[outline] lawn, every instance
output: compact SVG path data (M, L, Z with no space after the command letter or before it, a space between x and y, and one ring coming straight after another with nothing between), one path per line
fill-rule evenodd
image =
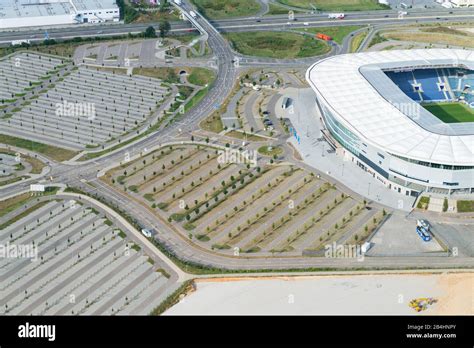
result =
M434 115L442 121L446 123L474 122L474 110L463 104L459 103L432 103L428 104L422 104L423 107Z
M258 152L263 155L268 156L280 155L283 151L284 150L280 147L271 147L271 150L269 146L263 146L258 149Z
M417 205L417 208L421 209L425 209L426 210L428 208L430 200L430 197L424 196L422 196L419 201Z
M161 67L157 68L133 68L133 75L138 75L150 77L160 79L167 83L179 83L180 81L178 73L179 73L179 69L167 67Z
M420 42L429 44L450 45L461 47L474 47L474 42L473 35L455 34L454 33L459 31L449 30L445 30L437 28L427 32L430 29L422 28L422 31L414 31L412 27L406 30L401 29L386 31L384 31L382 35L386 39L415 42Z
M474 201L470 200L458 200L457 203L457 208L458 212L474 212Z
M69 159L75 156L77 152L49 145L15 137L7 135L0 134L0 143L6 144L22 148L36 152L40 153L57 161L64 161Z
M313 28L309 28L308 27L307 32L314 33L314 34L321 33L332 37L333 41L339 44L342 44L344 38L352 32L362 28L365 26L361 26L351 25L349 26L324 27Z
M192 84L196 85L203 86L211 84L215 77L216 76L213 70L208 69L204 68L193 68L190 74L189 73L188 81Z
M388 9L389 7L385 5L379 4L377 0L278 0L280 3L291 6L307 9L312 9L316 8L322 11L360 11L373 10Z
M200 13L206 17L213 19L231 17L247 16L254 15L260 10L260 6L256 0L191 0L195 5Z
M35 45L28 48L20 46L12 46L0 48L0 57L13 53L19 50L26 50L42 53L50 54L63 57L72 57L75 51L78 46L84 44L83 42L70 42L66 43L60 43L52 45Z
M367 36L368 34L367 30L359 33L354 36L351 42L350 49L350 53L357 52L357 51Z
M285 7L278 5L273 4L275 3L269 3L269 12L264 15L276 15L287 14L289 13L289 9ZM294 13L299 13L299 11L294 11Z
M162 67L156 68L133 68L133 75L140 75L160 79L168 83L180 83L179 72L183 70L188 71L189 75L188 79L190 83L195 84L200 86L204 86L211 83L215 78L215 74L212 70L204 68L200 68Z
M235 50L245 55L274 58L286 59L301 58L321 55L330 51L329 45L325 42L306 36L294 33L282 32L252 32L248 33L228 33L224 35L231 43Z

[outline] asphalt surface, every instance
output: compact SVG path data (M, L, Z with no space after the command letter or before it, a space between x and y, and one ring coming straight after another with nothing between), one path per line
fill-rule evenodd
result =
M279 30L292 29L298 27L315 27L326 26L382 24L386 25L433 22L443 22L447 20L456 21L474 19L474 9L413 9L402 20L398 18L398 11L394 10L346 13L346 18L342 20L328 19L327 14L296 14L296 21L289 21L287 14L261 17L251 17L216 20L211 21L212 26L222 32L233 32L257 30ZM158 28L158 23L148 23L144 24L113 24L70 26L59 28L47 28L49 38L58 40L79 37L94 37L119 35L143 32L150 24ZM12 40L21 40L40 41L44 40L45 28L26 28L18 30L5 30L0 32L0 44L10 44ZM175 33L186 33L194 30L190 22L186 21L171 22L171 31ZM185 4L185 9L190 10L190 6ZM308 22L308 26L303 25Z
M141 224L155 228L159 232L157 237L160 243L183 259L214 267L229 269L284 269L317 267L330 268L406 268L427 266L426 257L394 257L374 258L366 257L362 263L354 259L336 259L297 257L253 258L224 256L216 254L192 244L155 215L123 194L101 183L96 177L98 172L104 168L121 163L127 151L131 157L153 147L170 141L188 140L190 132L196 129L199 122L223 104L230 93L238 77L238 67L234 66L235 53L217 30L250 30L254 26L267 29L273 29L288 21L283 16L276 16L257 22L253 19L243 19L214 22L215 27L201 16L197 19L195 25L201 27L208 39L208 43L215 56L218 70L217 78L207 94L198 105L189 111L183 121L174 123L157 133L142 139L108 155L91 161L83 162L78 165L51 162L51 183L64 184L79 188L87 192L97 194L113 204L117 204L137 219ZM50 30L50 38L62 38L91 35L96 36L98 30L102 31L101 35L118 34L144 30L147 25L112 25L99 27L80 27ZM384 11L350 14L345 21L328 21L326 15L300 16L312 21L311 25L329 25L371 23L378 21L386 23L400 23L400 20L385 16ZM473 258L465 257L438 257L434 256L429 258L429 266L435 268L474 266ZM304 65L319 58L313 58L306 60L292 61L250 58L248 63L263 66L272 64L284 66L294 64ZM0 198L28 190L30 182L21 182L16 185L0 189ZM407 21L431 21L441 12L429 11L413 12ZM41 31L25 31L12 33L4 32L0 34L0 41L24 38ZM460 14L456 10L450 19L457 20L474 17L474 11L464 11ZM350 41L346 42L331 54L346 51ZM192 7L185 1L184 8L188 12ZM84 184L84 180L92 182L97 188ZM188 30L179 28L174 23L173 30ZM246 62L240 62L244 67Z

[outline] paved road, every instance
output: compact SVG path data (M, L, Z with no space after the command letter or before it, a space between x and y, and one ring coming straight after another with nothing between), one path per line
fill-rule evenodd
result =
M288 25L288 15L269 16L260 18L258 23L256 17L237 18L211 21L212 26L222 32L229 32L259 30L280 30L298 27L303 27L303 23L307 22L309 27L351 25L400 24L434 22L445 22L445 18L453 21L472 20L474 16L474 9L441 9L417 9L412 11L402 20L398 19L398 12L394 10L382 11L357 12L347 13L345 20L331 20L327 18L327 14L300 14L296 15L297 20ZM148 23L146 24L113 24L70 26L59 28L49 28L48 32L50 39L70 39L76 37L88 37L109 36L143 32L150 25L158 27L159 23ZM40 41L44 40L44 28L26 28L19 30L0 32L0 44L9 44L13 40L23 40ZM171 31L175 33L186 33L193 29L189 22L171 22ZM190 6L186 4L185 8L189 10Z
M155 227L159 231L158 238L162 245L184 259L214 267L233 269L262 269L266 268L281 269L319 267L342 268L383 267L390 268L425 267L427 258L412 257L402 258L367 258L362 263L352 259L339 259L291 257L287 258L260 258L232 257L215 254L190 243L188 239L178 233L152 213L126 196L103 184L96 179L97 173L104 168L115 165L124 159L125 152L129 153L131 157L153 147L168 141L174 141L196 129L199 122L222 104L230 93L238 75L238 71L233 62L235 54L213 25L200 16L194 24L199 27L208 38L208 43L216 57L218 72L216 80L206 97L194 108L187 113L185 121L174 123L160 132L159 136L154 135L143 139L105 157L86 162L79 166L57 163L51 160L53 182L80 188L87 192L98 194L108 201L121 207L143 224ZM430 257L429 267L450 267L473 266L473 259L462 257ZM12 187L0 190L0 197L5 197L28 189L28 183L20 183ZM90 27L53 32L52 36L63 37L69 35L78 36L85 31L98 30ZM104 34L124 32L124 30L144 30L139 24L130 26L111 26L104 29ZM272 63L284 65L292 63L287 61L276 61L252 58L253 63L263 65ZM361 21L367 23L374 20L373 16L383 16L383 14L359 13L359 17L366 16ZM0 33L0 40L17 35L28 35L26 31L21 33ZM268 29L284 20L275 16L274 23L269 23ZM322 17L313 16L319 24L329 22ZM93 182L97 189L83 183L83 180ZM247 20L238 25L245 27L246 22L249 27L252 20ZM183 8L188 11L192 8L186 1ZM348 40L343 46L343 51L348 45ZM474 16L467 11L465 16ZM457 18L464 18L456 13ZM394 21L388 17L387 21ZM303 60L299 64L307 63ZM350 23L349 18L345 23Z

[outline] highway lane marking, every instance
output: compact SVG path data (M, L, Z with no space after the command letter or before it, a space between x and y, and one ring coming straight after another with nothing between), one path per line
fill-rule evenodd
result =
M342 21L326 20L328 21L308 21L309 24L348 23L356 22L387 21L396 21L398 18L389 17L387 18L356 19L345 19ZM225 26L219 26L215 29L235 29L253 27L253 28L262 27L271 27L279 25L283 25L284 27L303 28L297 24L289 26L282 22L280 23L266 23ZM130 33L134 34L141 33L141 31L117 31L117 32L98 35L99 34L82 34L81 37L99 37L123 35ZM402 19L401 18L400 23L406 22L410 22L413 20L434 19L440 17L435 15L433 16L427 16L405 17L406 20ZM474 14L468 14L464 15L457 15L453 17L450 17L450 20L457 20L463 18L470 18L474 17ZM171 32L180 32L194 30L198 30L194 28L181 28L179 29L172 29ZM79 35L69 35L60 37L57 39L71 39L76 37ZM34 38L29 40L32 42L39 41L45 41L42 39ZM11 43L12 40L2 40L0 43Z
M309 21L308 24L316 24L323 23L321 24L332 23L337 23L358 22L362 21L366 22L377 21L395 21L398 19L393 17L392 18L382 18L360 19L346 19L338 21L333 20L321 21ZM218 29L234 29L250 27L267 27L279 25L282 25L286 27L303 28L303 27L297 24L287 25L284 22L280 23L258 24L253 24L229 26L218 26ZM408 21L422 19L431 19L441 17L439 16L425 16L421 17L405 17L405 19L399 19L400 23L403 23L406 19L408 23ZM452 20L456 20L460 18L470 17L474 17L474 14L464 15L459 15L452 18Z
M70 36L72 35L66 36L57 37L55 38L60 39L72 39L78 37L78 36L83 37L99 37L112 36L125 35L129 33L134 34L138 34L142 32L143 31L125 31L123 32L119 31L117 32L112 33L96 34L86 34L78 35ZM184 28L182 29L175 29L169 30L172 32L189 31L190 29L194 31L196 29L190 28ZM42 42L45 40L41 38L33 38L28 40L31 42L35 42L37 41ZM2 43L11 43L12 40L2 40L4 41L0 41L0 45ZM21 37L21 34L17 36ZM53 40L55 37L52 37Z

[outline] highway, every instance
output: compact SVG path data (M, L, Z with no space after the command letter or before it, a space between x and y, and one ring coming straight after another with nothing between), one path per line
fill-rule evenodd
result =
M185 135L198 128L198 123L223 104L230 93L238 77L238 69L233 62L235 55L228 43L221 35L220 31L261 29L276 30L289 20L282 16L275 16L263 19L259 22L254 18L210 22L199 16L195 21L194 25L202 30L215 57L218 70L215 82L200 103L189 111L183 121L174 123L152 136L144 138L117 151L103 157L76 165L62 163L50 162L52 169L50 174L53 178L52 183L63 184L79 188L91 194L97 194L108 202L119 206L133 216L142 224L155 227L159 233L157 238L162 245L183 259L211 267L227 269L260 269L327 268L415 268L428 266L426 257L380 258L367 258L362 262L352 259L336 259L300 257L250 258L243 256L235 257L220 255L198 247L150 211L127 196L107 186L97 179L97 174L101 169L118 164L123 161L126 151L132 157L154 147L169 141L187 140ZM326 15L301 15L296 23L302 24L303 18L312 26L368 23L398 24L402 21L394 18L395 11L379 11L373 12L351 14L343 21L328 21ZM111 25L96 27L79 27L49 30L50 38L61 39L78 36L90 36L107 35L113 35L143 31L147 25L134 24L132 25ZM474 266L473 258L451 257L429 257L429 267L437 268ZM29 38L33 35L41 36L41 30L27 30L15 32L0 32L0 40L8 41L14 39ZM431 21L437 16L441 16L441 12L429 11L414 12L403 22L416 21ZM242 57L245 64L263 66L267 64L291 65L291 61ZM30 182L21 182L16 185L0 189L0 199L28 189ZM450 19L462 20L474 17L474 11L454 11ZM189 23L173 23L173 30L187 31ZM349 43L347 38L341 48L331 54L346 52ZM188 3L184 2L183 8L188 14L191 8ZM296 62L300 64L314 62L316 58ZM90 182L95 186L87 185L84 181ZM449 11L443 10L444 15Z
M285 30L300 27L305 28L327 26L380 24L381 25L397 25L413 23L439 22L450 21L465 21L474 19L474 9L452 10L427 9L423 10L412 10L402 19L398 19L398 12L393 10L385 11L357 12L347 13L345 20L330 20L326 14L295 14L296 21L289 21L288 16L282 15L267 16L259 18L251 17L209 21L208 24L222 32L233 32L259 30ZM157 27L159 23L149 23L147 24L112 24L69 26L62 28L53 28L47 29L50 38L58 40L71 39L75 37L104 37L117 35L134 34L142 32L150 25ZM45 28L36 28L30 29L26 28L19 30L11 31L5 30L0 32L0 44L8 44L15 40L29 40L33 42L44 40ZM176 34L194 31L193 27L189 21L171 22L171 31ZM200 21L205 20L201 17Z

